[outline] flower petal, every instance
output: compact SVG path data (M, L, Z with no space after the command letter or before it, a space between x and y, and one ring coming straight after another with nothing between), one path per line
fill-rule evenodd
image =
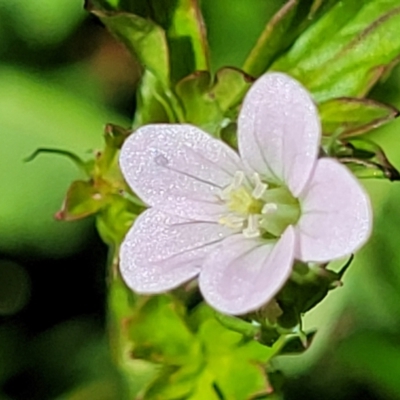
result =
M179 217L169 215L155 209L148 209L138 217L123 242L120 253L120 267L123 278L129 287L139 293L159 293L169 290L194 277L198 274L203 260L216 245L228 235L233 232L217 223L188 221Z
M235 172L242 169L239 157L234 151L221 141L215 139L201 130L191 125L159 124L154 124L142 127L132 134L125 142L121 151L120 162L121 169L126 180L136 194L149 205L170 213L184 217L206 220L217 220L224 209L218 202L218 196L222 188L229 185Z
M246 96L238 119L238 135L239 151L244 161L268 181L280 184L285 184L291 191L294 196L298 195L305 185L311 173L317 157L321 133L320 123L317 110L307 90L297 81L282 73L269 73L264 75L256 81Z
M302 212L301 217L296 228L298 243L296 251L296 257L303 261L324 262L350 255L364 244L371 234L372 214L369 198L360 184L347 168L334 159L323 158L318 161L313 175L309 183L300 197Z
M246 239L240 234L229 237L214 251L205 260L199 279L200 289L206 301L214 308L224 313L237 315L246 313L255 310L271 300L287 280L291 273L294 256L294 245L295 237L293 228L289 226L279 240L272 243L254 240Z

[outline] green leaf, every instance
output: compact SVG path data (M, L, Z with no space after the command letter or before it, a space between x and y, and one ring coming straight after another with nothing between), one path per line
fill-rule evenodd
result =
M133 14L122 12L104 11L92 6L88 10L99 18L115 37L124 43L133 56L163 84L167 87L169 83L170 72L168 54L168 48L165 33L163 29L152 21Z
M337 98L322 103L318 106L322 124L323 135L344 138L359 135L384 124L399 116L399 111L395 108L369 99L347 98Z
M103 195L91 182L78 180L72 183L68 191L60 211L56 214L56 218L60 220L73 221L94 214L99 211L106 201Z
M261 34L257 42L244 63L243 70L249 74L257 77L267 70L273 60L290 46L299 35L303 31L323 13L339 0L324 0L326 1L316 0L312 1L308 0L289 0L270 20Z
M203 323L198 334L204 344L204 349L207 360L207 369L214 377L215 384L222 394L223 398L230 399L245 400L254 396L268 393L270 389L263 366L267 361L273 352L271 348L266 347L255 341L248 342L244 342L241 334L229 330L225 328L214 319L210 319Z
M167 64L170 69L173 83L198 70L209 70L209 52L205 27L200 8L197 0L133 0L100 1L86 1L86 8L101 17L101 14L112 15L113 13L128 15L134 20L135 27L130 23L134 31L143 31L145 35L135 39L134 52L145 67L149 69L158 77L155 69L148 63L157 64L160 60L159 50L163 47L165 57L162 64ZM111 26L102 19L109 29L121 40L130 47L129 43L132 42L133 33L122 29L123 22L117 22ZM137 47L145 46L146 34L140 21L146 21L150 26L147 35L152 35L153 54L149 57L141 57ZM165 85L168 81L161 80ZM164 46L159 46L162 41ZM161 31L163 37L161 42ZM154 47L155 43L158 47Z
M341 142L335 152L339 160L350 168L357 177L362 178L385 178L394 181L400 180L400 172L390 163L381 147L372 141L364 139L349 139L351 140Z
M193 335L184 322L185 315L183 306L169 296L165 295L148 298L142 298L143 304L133 316L129 322L130 330L130 338L133 344L132 353L134 357L161 363L167 365L186 365L195 359L198 355L199 349L196 345Z
M377 0L365 2L360 2L352 0L345 0L338 3L300 36L288 52L274 63L271 68L273 70L287 72L305 85L312 93L316 101L320 102L339 97L363 97L386 71L391 68L400 54L400 36L397 31L400 23L400 7L397 0Z
M164 16L166 12L171 14L167 25L166 30L170 52L171 69L172 81L176 82L178 80L189 74L199 70L209 70L209 52L205 27L200 8L197 0L163 0L153 1L153 2L159 10L159 15Z

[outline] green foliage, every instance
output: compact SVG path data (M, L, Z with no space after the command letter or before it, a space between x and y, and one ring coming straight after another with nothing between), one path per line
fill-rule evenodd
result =
M396 168L390 163L381 147L374 142L367 139L351 138L348 140L343 140L336 143L333 152L341 162L345 163L359 178L385 178L394 181L400 180L400 174Z
M365 95L370 89L395 63L400 52L400 38L398 34L398 27L400 20L400 8L397 0L379 0L364 2L352 0L347 0L339 2L327 13L301 35L287 53L274 62L271 68L275 70L287 72L305 85L312 93L317 102L325 101L336 97L351 96L360 97Z
M341 138L357 136L370 130L378 127L390 121L399 115L399 111L393 107L369 99L349 98L336 98L319 104L319 111L322 122L322 127L323 135L328 136L333 136L336 138Z
M245 340L242 334L233 331L220 324L214 317L214 312L203 304L188 313L185 306L175 297L165 295L148 298L142 297L131 310L128 339L131 344L129 354L136 360L145 360L159 366L157 375L154 380L149 380L142 396L146 399L201 399L205 398L218 399L219 392L227 399L245 400L257 394L266 394L270 389L263 366L275 351L254 341Z
M256 44L247 58L243 66L244 71L254 76L258 76L265 72L275 58L286 50L292 45L294 41L311 23L315 23L316 20L333 5L339 0L332 0L324 1L316 0L312 1L308 0L290 0L275 14L265 27Z
M290 0L267 24L241 70L225 67L213 74L210 70L209 52L203 21L197 0L87 0L86 8L100 19L110 32L123 43L141 65L142 74L137 93L137 109L132 127L159 122L187 122L197 125L236 148L236 120L241 101L254 79L244 72L257 76L269 68L286 72L300 80L310 91L319 105L324 133L323 150L345 163L360 177L386 177L392 180L400 178L397 170L389 163L383 150L373 141L355 137L397 117L397 109L363 98L369 90L395 63L400 53L400 44L397 27L400 21L400 8L395 0L374 0L367 2L326 0L322 1ZM302 321L303 315L324 299L329 291L341 283L341 275L319 265L297 266L290 280L273 301L258 313L240 318L217 315L203 303L192 307L189 293L147 297L134 295L122 282L118 270L118 249L127 231L144 206L129 189L120 174L116 160L123 141L132 132L109 124L105 131L105 147L86 163L71 153L67 154L86 174L86 180L77 180L71 185L59 214L59 219L72 220L95 214L98 231L102 238L112 249L109 276L109 327L114 360L124 375L130 398L157 399L248 399L255 396L268 397L272 389L267 377L266 366L277 353L300 353L310 345L315 332L303 332ZM92 385L80 387L67 398L81 398L89 393L97 398L103 386L96 380Z

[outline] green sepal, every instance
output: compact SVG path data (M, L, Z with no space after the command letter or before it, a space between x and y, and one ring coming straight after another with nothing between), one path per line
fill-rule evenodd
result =
M115 158L118 151L121 147L126 138L130 135L131 131L116 125L109 123L105 125L104 134L105 146L103 151L97 153L96 159L94 164L95 168L93 174L103 176L112 168L115 162Z
M192 123L202 128L215 136L219 136L219 132L226 127L229 122L236 119L237 115L237 107L241 102L244 95L253 81L253 79L238 69L226 67L218 70L214 79L208 71L198 71L186 77L177 83L175 91L184 109L184 118L185 122Z
M327 0L323 1L317 0L312 1L308 0L289 0L283 5L266 25L257 42L248 56L243 66L243 70L254 76L259 76L267 70L270 65L278 55L282 54L307 27L317 19L333 5L339 0Z
M328 136L332 136L335 138L345 138L360 135L378 127L390 121L399 115L399 111L394 107L380 103L371 99L349 98L343 97L334 99L321 103L318 107L322 124L323 135Z
M314 265L309 266L303 263L297 262L290 279L276 297L277 302L282 310L282 315L279 316L277 322L280 327L288 329L301 325L301 315L308 311L322 301L326 296L330 290L340 285L340 281L341 275L326 268L324 266Z
M225 114L239 105L242 101L244 96L252 84L255 80L254 78L243 71L239 69L231 67L223 67L216 72L214 84L211 93L218 103L221 109Z
M116 194L110 194L108 200L107 204L102 207L96 217L96 226L100 236L104 242L117 248L122 242L126 234L136 218L144 209L144 208L132 202L120 195Z
M228 144L231 148L237 151L238 151L238 146L237 127L237 123L233 122L229 122L226 126L221 127L219 135L221 140Z
M343 163L350 168L355 175L360 178L381 178L388 179L391 181L396 181L400 180L400 173L389 161L381 147L372 141L365 139L354 138L336 143L334 151L335 156Z
M271 69L288 73L305 85L311 92L318 103L334 98L343 97L363 97L370 89L398 59L400 52L400 35L398 35L398 28L400 21L400 7L397 0L385 1L381 0L361 2L347 0L338 2L314 24L299 37L287 53L272 64Z
M223 117L222 111L215 97L211 95L212 81L210 73L206 71L199 71L182 79L176 86L175 90L184 108L185 122L191 123L201 128L215 136Z
M150 70L146 70L141 78L137 92L137 110L135 114L133 125L133 129L137 129L141 126L151 123L176 122L184 122L183 112L179 103L172 91L159 80L157 78Z
M254 339L261 333L261 327L258 323L254 324L253 323L237 317L229 315L221 314L215 311L215 316L216 320L222 324L222 325L230 330L237 332L241 334L245 337L250 339Z
M55 217L59 220L71 221L83 218L98 212L105 203L107 201L100 187L96 187L89 181L83 181L79 180L73 182L68 190L60 211L56 213Z

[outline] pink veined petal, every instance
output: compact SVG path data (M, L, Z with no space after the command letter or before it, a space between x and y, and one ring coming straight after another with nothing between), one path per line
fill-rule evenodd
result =
M226 314L240 315L255 310L271 300L284 284L291 274L294 257L295 234L293 229L290 225L278 241L269 243L258 240L246 239L240 234L229 237L206 258L200 273L199 281L200 289L206 301L214 308Z
M223 206L218 203L218 195L222 189L231 183L232 177L237 170L242 170L240 158L234 151L221 141L214 139L210 135L191 125L163 124L154 124L142 127L132 134L125 142L121 151L120 162L121 169L126 180L136 194L149 205L170 213L184 217L203 220L217 220L224 210Z
M349 255L361 247L370 236L372 224L372 213L369 198L360 184L347 168L334 159L323 158L318 161L313 175L299 199L302 207L302 213L296 228L298 240L296 252L296 257L303 261L325 262Z
M264 75L256 81L246 96L238 119L238 137L239 149L242 159L269 181L279 184L285 184L291 191L294 196L298 195L305 185L311 173L317 157L321 133L320 123L317 110L307 90L297 81L282 73L269 73Z
M148 209L137 218L133 226L123 241L120 252L120 267L123 278L129 287L139 293L161 293L176 287L199 274L204 257L228 235L232 234L232 231L218 224L207 222L189 221L176 216L169 215L155 209Z

